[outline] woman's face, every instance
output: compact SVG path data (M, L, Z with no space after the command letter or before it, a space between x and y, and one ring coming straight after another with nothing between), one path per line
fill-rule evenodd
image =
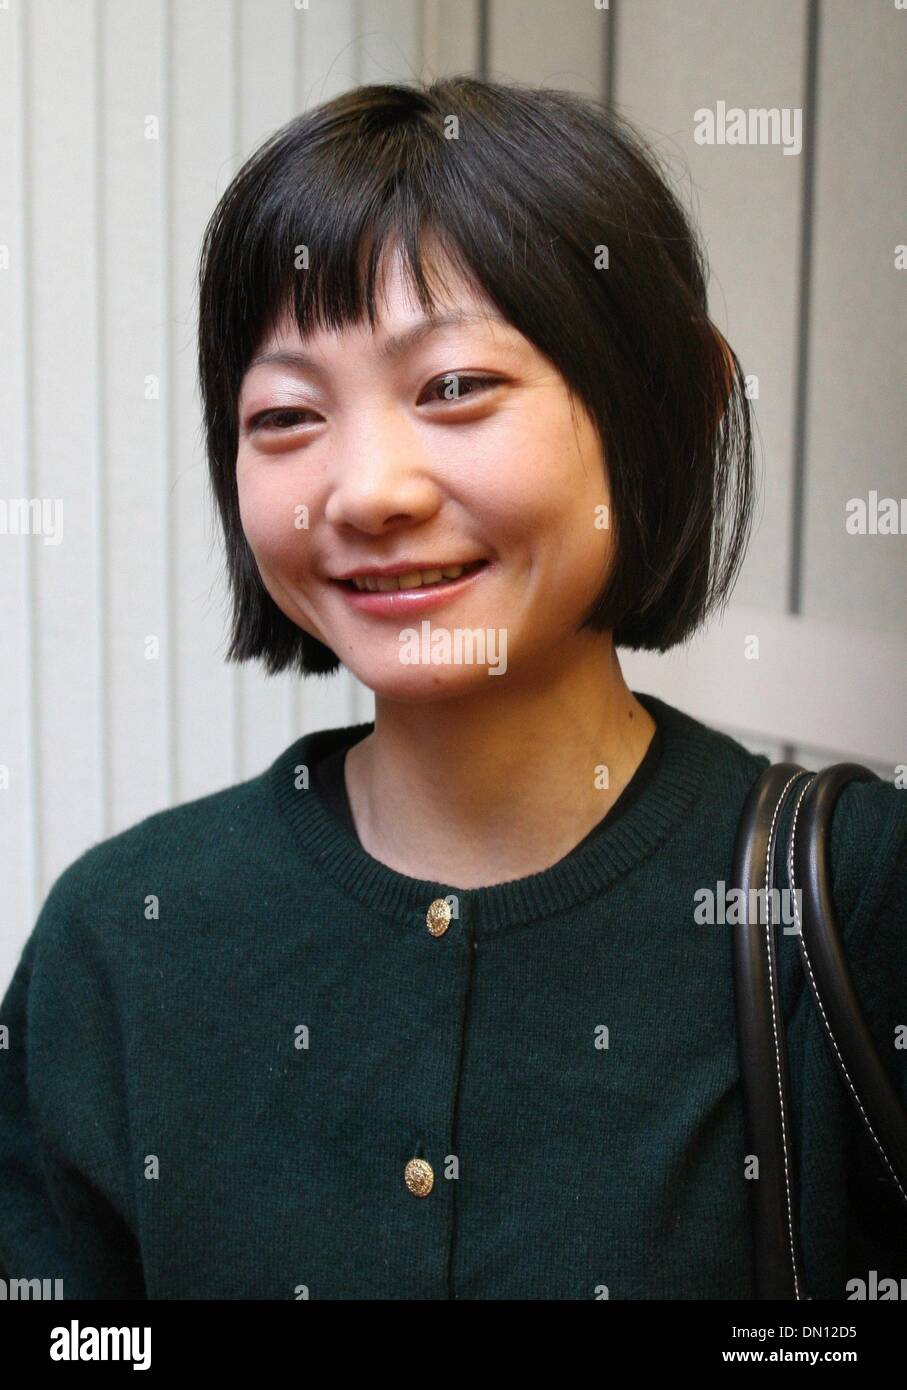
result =
M293 321L283 323L264 341L243 380L239 404L238 489L242 525L270 597L294 623L326 644L376 696L409 701L432 700L474 693L492 681L530 681L567 664L603 634L575 631L602 589L610 557L610 533L604 528L609 499L599 438L589 416L551 363L483 297L452 277L431 329L394 256L388 261L382 315L374 335L366 324L301 339ZM384 577L379 591L362 593L344 576L387 567L404 571L402 582ZM478 569L433 585L431 572L482 561Z

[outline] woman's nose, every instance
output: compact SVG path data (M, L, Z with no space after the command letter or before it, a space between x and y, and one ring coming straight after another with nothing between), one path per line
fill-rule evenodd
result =
M338 442L338 453L333 467L329 470L330 488L324 511L326 518L336 526L346 525L378 535L391 523L404 520L421 521L432 515L439 505L440 489L424 454L423 446L409 429L383 421L380 429L374 425L346 433Z

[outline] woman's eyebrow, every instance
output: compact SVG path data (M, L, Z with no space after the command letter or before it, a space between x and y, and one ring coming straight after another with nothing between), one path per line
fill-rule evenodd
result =
M430 335L450 327L479 324L492 324L506 327L506 321L496 314L485 312L469 312L462 311L442 314L424 318L407 329L388 337L378 349L378 356L383 360L390 360L400 356ZM321 368L318 360L301 350L286 348L260 353L251 359L248 370L260 365L277 365L317 372Z

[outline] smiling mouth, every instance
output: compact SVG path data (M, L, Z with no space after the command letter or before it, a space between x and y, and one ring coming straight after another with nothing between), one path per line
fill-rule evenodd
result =
M362 576L347 580L336 581L351 591L365 593L386 593L401 590L429 589L436 586L442 586L484 567L488 562L484 559L464 565L453 565L389 576Z

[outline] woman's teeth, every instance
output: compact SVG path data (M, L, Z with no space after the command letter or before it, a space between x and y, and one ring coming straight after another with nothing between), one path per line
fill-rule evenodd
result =
M467 566L458 565L445 568L411 572L406 574L384 577L373 576L355 577L352 582L359 591L385 592L400 589L410 589L438 583L446 579L455 579L463 573Z

